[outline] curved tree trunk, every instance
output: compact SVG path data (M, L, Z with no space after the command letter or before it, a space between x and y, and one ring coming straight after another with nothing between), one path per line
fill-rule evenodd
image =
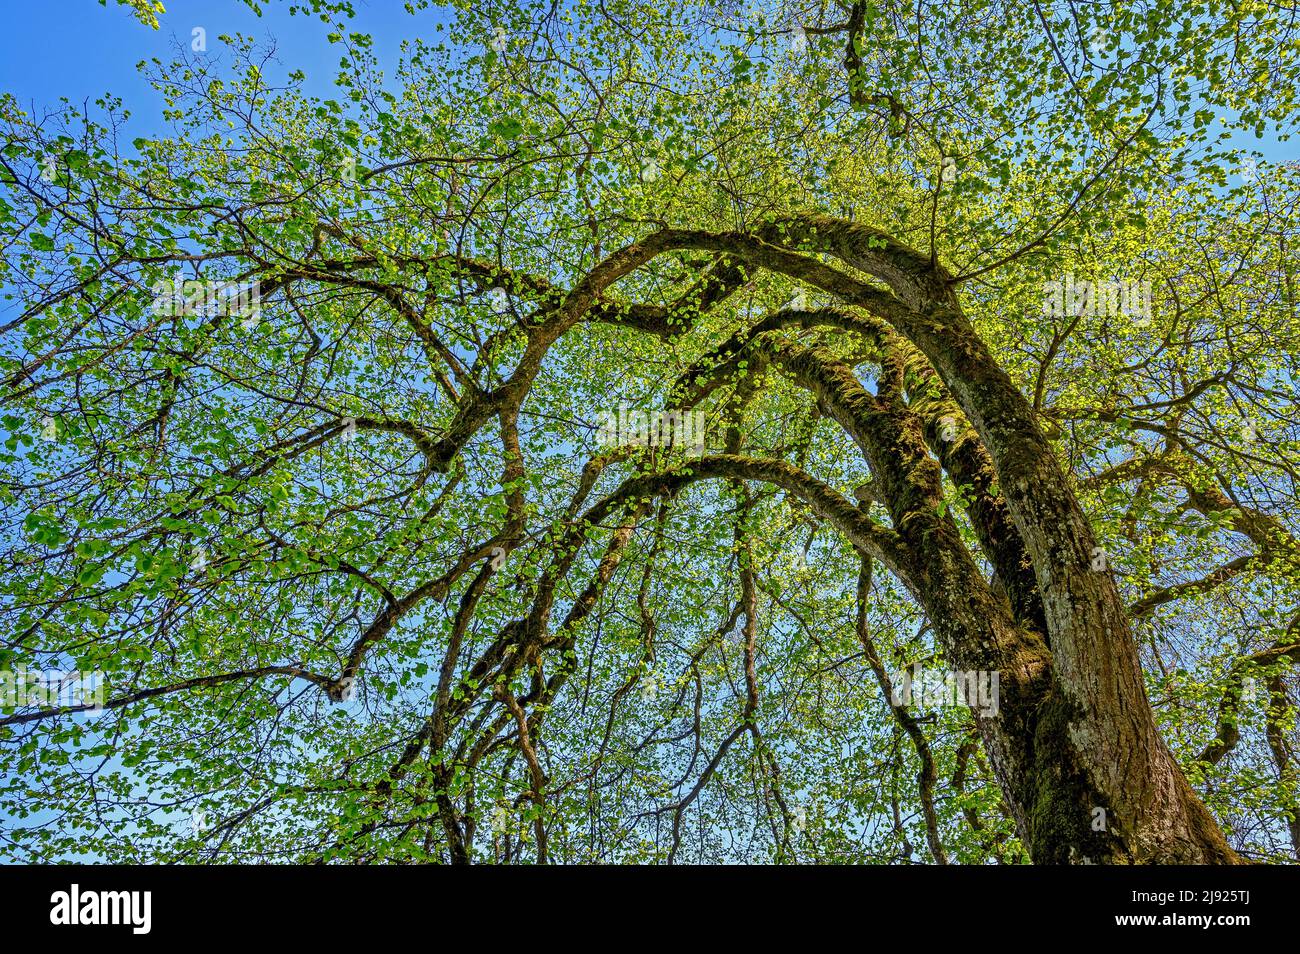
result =
M1037 863L1236 863L1240 860L1189 785L1160 734L1148 698L1125 607L1089 524L1029 404L963 314L953 282L940 266L886 235L846 221L820 216L803 216L768 227L760 236L673 232L669 244L719 251L808 282L880 317L923 354L976 432L984 452L948 453L949 474L970 486L998 487L998 495L980 494L972 514L987 555L1012 583L1016 608L999 602L962 545L951 522L934 516L941 496L937 465L924 446L925 421L882 390L880 400L864 391L851 370L800 349L754 337L754 347L808 388L858 443L876 473L884 476L884 498L908 559L900 574L936 626L952 664L963 669L994 669L1001 675L1001 708L997 717L976 716L986 747L1029 854ZM889 286L887 294L806 254L828 254ZM1031 570L1035 594L1026 600L1024 579ZM806 320L785 314L775 325ZM978 473L982 458L994 473Z
M1005 762L997 736L1010 736L1029 770L1004 781L1035 862L1225 863L1238 860L1204 806L1192 791L1159 732L1146 695L1136 647L1116 585L1084 515L1029 404L964 317L947 275L891 240L883 253L870 246L871 233L847 224L816 220L812 229L828 251L888 282L906 306L886 315L929 359L983 440L996 469L999 484L1034 569L1047 625L1051 669L1034 683L1015 689L996 732L983 729L996 761Z

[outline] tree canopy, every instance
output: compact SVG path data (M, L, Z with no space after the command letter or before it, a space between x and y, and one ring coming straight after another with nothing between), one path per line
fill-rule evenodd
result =
M1294 8L1253 0L1006 4L997 0L654 4L631 0L490 4L460 1L441 9L414 2L401 66L384 73L361 15L321 2L301 21L339 56L332 97L310 95L306 73L251 36L219 36L140 66L166 99L169 134L131 140L126 103L0 105L0 237L3 241L0 670L102 674L102 704L34 692L0 707L0 859L218 862L928 862L1295 861L1300 850L1296 664L1300 659L1295 218L1300 170L1242 148L1250 136L1286 143L1296 121L1297 22ZM995 675L993 706L946 705L916 674ZM703 446L668 440L609 422L699 422ZM154 3L130 3L144 24L178 29Z

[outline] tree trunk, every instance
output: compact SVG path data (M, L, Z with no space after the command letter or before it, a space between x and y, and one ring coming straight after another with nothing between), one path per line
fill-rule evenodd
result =
M984 443L1016 534L999 554L992 526L982 536L994 564L1011 565L1027 554L1041 607L1039 634L996 599L948 521L931 519L939 488L918 424L870 400L852 374L799 354L769 354L815 392L861 447L875 472L885 474L893 526L911 555L905 580L934 623L952 663L961 669L994 669L1000 673L1002 700L998 716L977 716L981 735L1030 855L1036 863L1240 863L1215 822L1192 790L1157 729L1126 612L1104 555L1030 405L965 318L949 275L923 255L872 229L825 216L802 216L768 227L760 237L677 233L676 241L729 253L816 285L882 318L925 355ZM890 295L795 252L797 247L832 255L889 285Z

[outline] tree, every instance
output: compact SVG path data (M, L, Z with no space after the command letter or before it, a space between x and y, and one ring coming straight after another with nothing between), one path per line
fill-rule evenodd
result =
M86 848L113 859L422 861L807 860L1217 863L1294 858L1300 846L1295 765L1300 558L1295 536L1295 168L1242 157L1230 133L1290 135L1297 75L1294 19L1263 3L943 4L891 0L736 11L634 3L456 7L443 42L412 41L393 81L337 9L338 98L314 99L247 37L222 37L233 63L194 52L148 66L176 133L123 146L118 102L31 117L4 100L5 275L14 309L4 325L6 666L103 674L103 704L31 691L0 716L9 856L57 859Z

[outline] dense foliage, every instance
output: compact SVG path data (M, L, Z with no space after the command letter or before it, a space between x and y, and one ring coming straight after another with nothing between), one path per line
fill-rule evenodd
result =
M382 74L362 19L319 6L322 39L340 55L334 99L318 99L252 38L226 35L176 61L142 64L167 98L171 135L126 141L123 104L53 105L39 116L1 99L0 208L4 292L0 668L103 673L104 709L38 699L0 709L0 858L220 861L1027 862L1031 854L967 707L899 701L899 672L964 667L892 552L906 515L952 533L1026 632L1046 632L1037 584L995 573L1002 486L984 451L987 424L922 342L862 304L902 285L817 242L840 223L947 273L971 324L1023 396L1096 536L1095 566L1122 594L1161 737L1239 855L1292 862L1300 845L1296 767L1300 597L1297 497L1296 168L1241 152L1243 134L1285 141L1296 119L1296 13L1262 1L1005 4L1001 0L705 5L608 2L414 9L401 69ZM601 421L621 410L703 414L706 448L602 442ZM896 487L843 395L921 435L897 448L911 475ZM1122 285L1125 300L1065 292L1086 282Z

